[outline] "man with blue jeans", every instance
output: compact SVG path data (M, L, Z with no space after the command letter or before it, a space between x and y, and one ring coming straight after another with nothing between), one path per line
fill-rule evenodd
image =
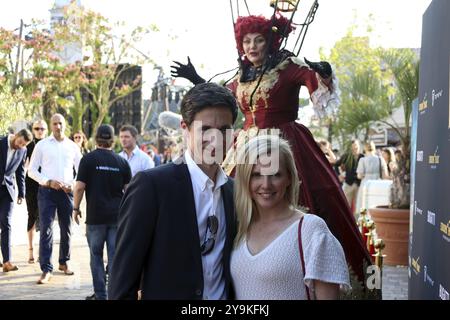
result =
M107 300L106 281L106 275L103 257L103 249L106 242L108 261L110 266L114 256L119 206L126 186L131 179L131 170L127 161L112 151L114 139L114 128L109 125L102 125L98 128L95 139L97 146L96 150L84 156L80 163L74 194L74 205L73 214L74 220L78 223L81 216L79 206L83 197L84 191L86 191L87 208L86 223L86 232L90 253L90 264L94 289L94 295L86 297L87 300Z
M53 230L52 226L57 212L60 231L59 269L66 275L72 275L75 273L69 268L68 261L70 260L71 222L71 215L73 207L73 197L74 169L76 173L82 155L78 146L65 135L66 123L64 117L60 114L54 114L51 119L51 126L52 134L46 138L37 143L30 159L29 172L29 176L39 183L38 197L38 201L40 225L40 240L39 257L42 274L37 283L42 284L48 283L52 276L53 266L51 261L53 245Z

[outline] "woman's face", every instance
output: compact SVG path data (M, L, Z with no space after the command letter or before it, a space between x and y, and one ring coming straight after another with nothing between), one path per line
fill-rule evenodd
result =
M79 133L75 133L77 134L74 134L73 138L75 143L76 143L80 146L81 146L83 142L83 138L81 134Z
M286 191L290 184L290 178L286 167L283 161L279 161L279 165L273 167L273 162L269 165L262 165L259 160L253 167L250 179L250 185L249 183L251 197L260 209L270 209L275 208L287 201L285 197Z
M255 66L261 66L264 62L266 55L266 50L267 44L265 39L262 34L258 33L249 33L244 36L243 41L243 45L244 53L249 61Z

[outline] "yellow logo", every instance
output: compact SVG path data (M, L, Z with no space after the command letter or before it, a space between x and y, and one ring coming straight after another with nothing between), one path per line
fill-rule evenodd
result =
M416 273L420 273L420 267L421 269L419 262L420 257L419 257L416 259L413 258L412 261L412 266L416 272Z
M441 222L440 224L440 228L441 232L443 232L445 235L450 237L450 219L449 222L446 224L445 224Z
M428 105L427 107L427 95L426 93L423 100L419 105L419 111L425 111L423 110L427 109Z
M440 160L440 156L438 154L438 148L440 147L437 147L434 154L429 156L429 164L439 164Z

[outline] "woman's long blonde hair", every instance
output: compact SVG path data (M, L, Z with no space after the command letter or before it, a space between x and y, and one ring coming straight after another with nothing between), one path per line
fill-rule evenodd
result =
M280 165L284 164L291 182L286 191L285 197L291 207L296 208L297 206L299 191L299 181L292 152L288 142L276 135L261 135L250 139L237 153L237 160L235 176L235 185L234 196L238 225L238 229L235 241L235 247L239 244L247 233L253 214L257 213L257 208L251 196L250 189L250 180L253 167L260 157L270 156L271 161L275 160Z

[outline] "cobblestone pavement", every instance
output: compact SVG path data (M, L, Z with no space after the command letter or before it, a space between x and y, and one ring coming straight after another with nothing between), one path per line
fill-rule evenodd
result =
M12 232L13 244L13 263L18 266L19 271L4 273L0 271L0 300L82 300L92 293L92 281L89 264L89 251L85 235L84 222L74 228L72 239L71 266L76 275L67 276L60 272L55 271L50 282L44 285L37 285L36 282L39 278L41 271L38 263L28 264L28 248L26 234L27 215L25 205L17 206L13 214ZM406 300L408 296L408 268L400 266L384 266L383 271L383 300ZM58 266L59 238L59 229L55 222L54 231L55 242L52 260L55 270ZM39 234L36 234L35 243L35 260L37 255Z

